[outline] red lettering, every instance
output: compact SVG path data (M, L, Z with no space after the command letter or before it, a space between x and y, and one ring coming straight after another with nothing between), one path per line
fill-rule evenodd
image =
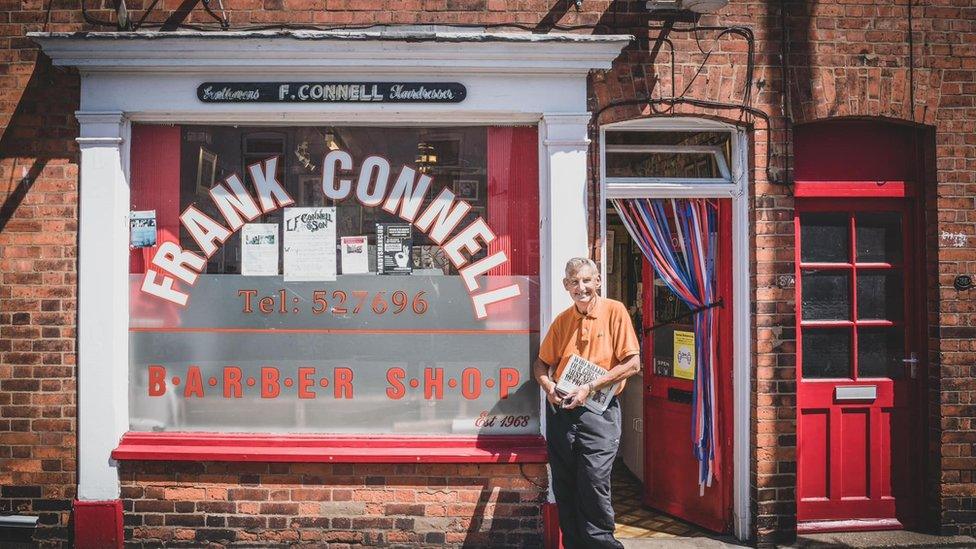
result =
M242 385L241 387L242 372L240 368L235 366L229 366L224 368L223 373L223 398L242 398Z
M342 398L353 399L353 388L352 384L353 374L352 370L345 368L335 368L334 373L334 397L337 399Z
M165 381L166 375L166 370L163 366L157 365L149 365L148 369L149 381L148 394L150 397L161 396L166 393L166 385Z
M479 370L475 368L467 368L462 371L461 378L461 391L464 398L471 400L479 398L481 390L481 375Z
M274 297L267 296L260 299L258 304L259 308L262 313L269 313L273 312L274 308Z
M444 377L442 368L425 368L424 373L424 397L429 400L432 398L438 399L443 399L443 393Z
M520 374L518 370L514 368L501 368L499 372L500 376L499 386L500 396L501 399L507 399L509 396L509 390L516 387L519 383Z
M191 396L195 396L202 399L204 396L203 383L199 367L195 366L190 366L187 371L185 383L184 397L188 398Z
M314 399L316 395L314 392L308 390L308 388L314 386L314 380L310 378L315 374L315 368L308 367L304 368L298 368L298 395L300 399Z
M405 372L403 368L396 367L388 370L387 375L387 380L390 386L386 391L388 398L398 400L402 398L405 394L405 388L401 380L405 377Z
M276 398L280 393L279 379L280 374L277 368L271 367L261 367L261 398Z
M244 289L238 291L238 295L244 298L244 305L242 311L244 313L252 313L253 311L251 300L257 293L257 290L242 290Z

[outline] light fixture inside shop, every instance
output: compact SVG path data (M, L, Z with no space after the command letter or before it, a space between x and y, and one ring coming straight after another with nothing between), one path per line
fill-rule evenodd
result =
M708 13L714 13L729 4L728 0L648 0L645 8L649 11L688 11L701 14Z
M418 142L418 144L415 162L418 170L422 173L429 173L430 169L438 162L436 151L432 145L424 141Z

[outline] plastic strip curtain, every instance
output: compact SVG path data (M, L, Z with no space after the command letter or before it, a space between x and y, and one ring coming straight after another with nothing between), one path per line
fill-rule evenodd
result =
M716 296L715 272L716 238L718 216L717 205L705 199L618 199L613 202L626 228L656 272L670 290L693 310L714 303ZM717 312L716 308L708 308L693 315L696 353L696 373L693 386L692 432L694 453L699 463L699 488L702 496L706 486L711 486L718 459L715 400L716 392L715 358L718 333ZM674 220L674 231L668 218Z

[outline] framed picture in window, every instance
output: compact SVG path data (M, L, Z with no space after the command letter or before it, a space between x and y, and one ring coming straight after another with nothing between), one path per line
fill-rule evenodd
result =
M459 179L454 182L454 194L460 199L476 201L479 197L479 189L480 183L478 180L470 179Z
M215 183L217 168L217 154L201 146L199 150L197 170L196 191L197 195L206 195Z

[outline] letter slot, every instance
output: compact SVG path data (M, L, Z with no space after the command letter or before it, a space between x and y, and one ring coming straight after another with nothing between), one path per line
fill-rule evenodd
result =
M835 389L835 400L840 401L865 400L875 400L877 397L877 385L866 385L864 386L837 386Z

